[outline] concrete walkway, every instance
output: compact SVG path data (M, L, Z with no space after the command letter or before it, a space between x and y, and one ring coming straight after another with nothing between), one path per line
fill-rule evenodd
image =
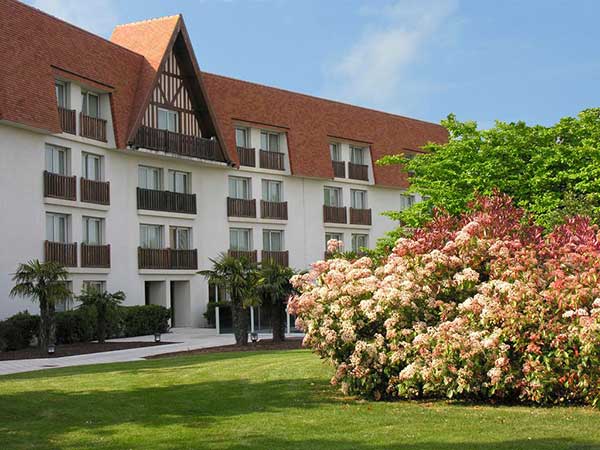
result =
M52 368L96 364L142 360L146 356L226 345L235 343L233 335L229 334L217 335L214 329L186 328L175 328L169 333L161 335L162 342L178 342L173 344L105 352L53 358L29 359L9 361L0 361L0 375L11 374ZM153 341L153 336L136 337L110 340L115 342L124 341ZM260 338L270 338L270 335L261 335Z

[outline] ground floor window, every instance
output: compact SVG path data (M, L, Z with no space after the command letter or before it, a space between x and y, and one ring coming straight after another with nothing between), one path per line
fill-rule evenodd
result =
M357 252L358 252L363 248L368 247L368 235L366 234L352 234L352 251Z

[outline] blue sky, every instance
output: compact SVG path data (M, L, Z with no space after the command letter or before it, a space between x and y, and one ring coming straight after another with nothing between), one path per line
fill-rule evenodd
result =
M588 107L600 106L600 28L596 25L600 12L600 1L518 0L491 1L429 0L186 0L29 0L30 4L108 38L114 25L154 17L183 13L202 70L436 122L452 111L462 120L476 120L483 128L492 125L495 119L547 124Z

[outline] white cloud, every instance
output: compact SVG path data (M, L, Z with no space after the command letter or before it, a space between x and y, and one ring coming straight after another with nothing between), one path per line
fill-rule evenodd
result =
M402 102L406 105L403 109L410 109L409 105L418 91L421 95L424 88L422 81L410 79L407 72L411 65L416 63L427 46L439 38L438 34L456 9L456 0L405 0L397 1L386 8L374 9L369 5L360 12L369 19L358 39L341 58L326 68L329 87L327 91L328 96L373 107L390 109ZM431 86L435 90L441 87Z
M29 3L33 6L59 18L101 36L108 37L114 27L118 22L117 4L115 0L29 0Z

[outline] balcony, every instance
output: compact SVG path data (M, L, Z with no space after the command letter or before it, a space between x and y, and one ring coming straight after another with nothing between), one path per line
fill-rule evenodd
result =
M144 269L167 270L197 270L198 266L197 249L172 249L168 248L162 249L152 249L138 247L138 269Z
M363 225L372 225L371 209L360 209L350 208L350 224Z
M43 176L44 197L48 197L76 201L76 176L69 176L57 174L46 171L44 171Z
M241 166L256 167L256 152L254 148L250 148L242 147L238 146L237 149L239 160Z
M355 164L348 161L348 178L358 180L369 181L368 174L368 166L361 164Z
M267 251L263 250L261 253L261 260L263 263L268 262L285 267L289 266L289 251Z
M60 242L44 241L44 249L45 261L49 262L52 261L66 267L77 267L77 243L62 243Z
M256 203L255 199L243 199L227 197L227 213L228 217L241 217L256 218Z
M228 255L235 258L244 258L248 260L253 263L257 263L257 251L255 250L251 251L235 250L228 250Z
M110 245L90 245L81 243L81 267L98 268L110 268L111 264L110 265L111 258Z
M107 141L106 134L106 120L85 115L82 111L80 114L80 135L83 137L89 138L100 141L105 142Z
M342 161L337 161L333 160L332 162L334 177L339 178L345 178L346 174L345 169L345 163Z
M167 191L146 189L137 187L137 208L143 210L148 210L190 214L196 214L196 195Z
M288 220L288 211L287 202L274 202L261 200L261 218L266 219Z
M276 170L284 170L284 153L262 150L260 150L260 168Z
M91 180L84 178L80 178L80 198L82 202L104 205L110 205L110 186L109 182Z
M218 161L224 161L223 153L217 140L185 135L183 134L142 126L138 130L135 138L132 144L137 147L188 157Z
M347 224L347 215L345 207L339 207L323 205L323 218L324 222L329 223L336 223Z
M64 108L59 106L58 109L60 125L63 132L75 135L76 133L76 111L74 110Z

